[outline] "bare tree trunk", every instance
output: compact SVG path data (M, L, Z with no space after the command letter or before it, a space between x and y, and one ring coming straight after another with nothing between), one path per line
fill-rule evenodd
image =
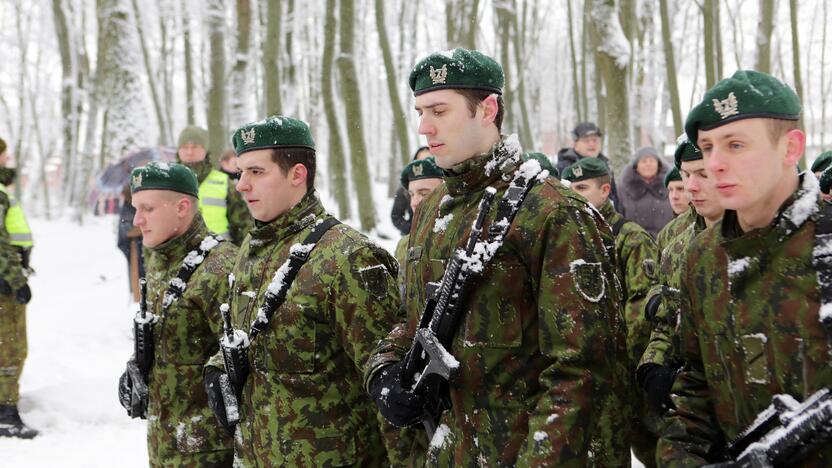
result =
M339 70L339 80L346 114L350 116L347 131L350 147L352 174L357 196L360 223L362 231L367 232L375 228L375 208L372 196L372 183L369 173L366 146L363 133L363 123L360 90L358 84L355 64L353 32L354 28L354 0L340 0L339 16L340 20L340 53L336 62Z
M232 92L230 96L230 120L233 127L250 120L247 111L246 99L250 94L241 90L249 89L248 84L249 80L248 71L252 16L250 0L236 0L237 22L237 50L231 72L231 88Z
M266 102L265 103L265 109L267 115L277 114L281 112L282 106L280 88L280 81L278 65L278 55L280 50L281 28L282 13L280 0L268 0L268 19L266 23L266 35L263 46L263 67Z
M187 0L182 0L182 19L183 41L185 65L186 101L187 113L187 125L195 125L195 102L194 79L194 72L191 45L189 15L184 12L188 10L187 4Z
M446 35L448 47L463 47L469 49L475 49L476 45L476 35L478 22L479 0L473 0L470 2L458 2L454 0L446 0L445 8L446 22Z
M329 154L329 162L328 167L330 174L330 180L333 194L338 206L339 218L344 219L350 217L350 207L347 195L346 164L342 140L333 93L333 68L336 31L337 25L335 12L336 6L336 0L326 0L323 53L321 71L321 93L328 130Z
M667 0L660 0L660 11L662 26L662 34L665 56L666 69L670 99L671 109L673 117L674 131L674 135L680 135L683 130L681 112L679 93L676 72L676 65L674 55L674 50L672 41Z
M757 49L755 70L771 74L771 37L774 26L773 20L774 14L774 0L760 0L760 18L758 23L757 38Z
M619 22L615 0L593 0L591 25L599 71L603 78L607 93L606 117L609 149L608 155L615 171L620 173L631 152L630 123L627 82L627 72L630 54L629 42L625 38Z
M171 141L170 137L167 133L167 125L166 123L167 117L162 110L161 100L156 85L156 74L153 69L148 52L148 47L145 40L139 6L136 0L131 0L134 16L134 20L144 63L146 72L159 131L159 143L162 144Z
M67 16L68 10L65 10L61 0L52 0L53 18L61 57L62 73L61 107L63 116L62 123L63 142L61 151L63 172L62 176L63 200L67 202L71 193L72 183L72 175L74 171L77 158L77 129L80 116L79 112L78 77L78 59L74 34L70 32L69 23Z
M397 78L384 19L384 15L383 0L375 0L375 16L380 45L382 52L387 79L388 94L391 102L396 139L398 143L399 160L401 161L401 165L397 164L392 164L391 169L397 170L409 162L409 132L404 111L398 92L398 86L399 82ZM390 178L397 180L394 176Z
M227 145L225 118L226 96L226 85L225 81L226 73L225 40L225 0L210 0L206 6L207 10L206 17L210 48L210 71L211 81L208 96L208 113L207 117L209 137L209 151L212 162L216 165L221 154Z
M797 20L798 10L797 0L789 0L790 6L790 19L792 43L793 72L793 76L796 92L802 103L803 101L803 87L801 74L800 55L798 24ZM805 123L801 120L801 127L805 127Z
M530 150L535 147L534 142L531 123L530 122L526 99L526 78L525 74L521 74L519 79L516 80L517 84L515 99L515 109L519 112L516 120L519 124L518 129L519 137L522 147ZM517 11L517 4L515 0L512 16L513 40L512 42L515 62L515 71L519 74L526 69L524 59L526 51L525 46L525 38L524 33L527 29L520 26Z
M567 14L568 30L570 45L570 54L572 69L573 93L573 99L575 106L576 115L575 117L577 121L583 121L584 118L581 107L582 102L581 99L579 82L578 77L578 68L574 36L573 25L572 0L566 0L567 4Z
M714 33L714 17L713 12L714 6L714 2L719 0L704 0L702 11L703 24L704 44L704 54L706 81L706 88L709 89L716 83L717 79L715 66Z
M823 6L822 36L821 47L820 76L821 104L820 141L820 147L825 149L826 126L827 98L826 71L826 61L828 14L828 2L822 2Z
M723 78L723 60L722 39L721 16L721 4L720 0L718 0L714 3L713 14L713 21L715 33L714 42L715 52L715 63L716 79L719 80Z

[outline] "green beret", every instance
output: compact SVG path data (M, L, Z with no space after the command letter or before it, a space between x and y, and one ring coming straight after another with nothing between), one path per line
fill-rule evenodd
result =
M680 172L678 168L674 167L668 172L664 178L664 186L667 188L670 182L675 181L680 181L682 180Z
M832 164L832 151L827 151L820 154L814 161L812 165L810 170L814 173L824 171Z
M531 159L537 160L540 164L542 169L547 170L552 177L559 178L559 172L554 166L549 158L545 154L538 152L528 152L523 154L523 161L527 161Z
M786 120L799 120L801 111L800 100L792 88L769 74L750 70L746 71L741 70L736 72L733 76L722 80L706 92L702 101L693 108L688 115L685 124L685 131L690 141L696 144L698 129L709 130L731 122L747 118L770 118Z
M832 186L832 167L829 167L822 171L819 181L820 188L821 192L825 194L829 194L830 189Z
M434 157L431 156L422 160L415 160L411 162L402 170L400 178L401 184L403 188L407 189L410 182L414 180L436 178L442 179L444 176L442 169L437 166Z
M610 175L609 169L604 161L599 158L583 158L566 168L563 173L562 178L571 182L576 182L588 179L592 179Z
M0 139L0 156L6 150L7 146L6 142L1 138Z
M165 190L177 192L197 197L199 188L197 178L193 172L183 164L169 162L153 161L144 166L133 169L130 180L131 188L131 194L143 190Z
M238 156L246 152L254 150L277 148L306 148L314 150L315 146L308 124L300 119L276 115L263 120L243 125L234 132L231 142Z
M189 143L200 145L207 149L209 146L209 141L208 132L203 128L196 126L186 126L181 132L178 139L177 148L181 147Z
M681 163L684 161L693 161L703 159L702 153L688 138L686 134L682 134L677 140L677 147L674 154L674 158L675 168L681 169Z
M461 48L457 48L452 50L434 53L419 61L410 73L409 80L409 85L415 96L430 91L442 89L478 89L501 94L504 83L503 67L491 58L477 51L471 51Z

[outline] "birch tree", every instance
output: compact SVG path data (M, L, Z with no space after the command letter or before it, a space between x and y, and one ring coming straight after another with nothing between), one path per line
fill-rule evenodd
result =
M226 92L225 21L225 0L208 0L206 7L206 19L211 53L210 58L210 88L208 94L208 103L207 116L209 139L209 150L212 161L216 164L227 143L227 129L225 124Z
M335 40L338 26L335 14L336 0L326 0L323 50L321 72L321 93L328 131L330 186L337 204L340 218L345 219L350 217L350 208L347 194L346 163L338 118L333 93L333 85Z

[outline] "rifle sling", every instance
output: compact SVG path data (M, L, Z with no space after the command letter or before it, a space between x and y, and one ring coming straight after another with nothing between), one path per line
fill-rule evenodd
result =
M329 229L341 223L340 221L333 217L327 217L325 220L316 225L303 241L300 249L290 249L289 256L279 269L287 267L280 287L277 293L266 292L263 303L258 312L258 318L252 322L249 336L250 340L266 329L277 309L285 302L286 296L300 269L305 263L318 242ZM260 311L265 319L262 321Z
M163 312L167 311L174 301L183 295L190 278L211 250L225 240L222 236L208 234L200 244L196 250L189 252L182 264L175 277L170 281L167 289L163 297ZM209 238L218 242L207 248L201 247ZM195 258L202 258L199 262L190 263L186 260L192 256L195 251Z

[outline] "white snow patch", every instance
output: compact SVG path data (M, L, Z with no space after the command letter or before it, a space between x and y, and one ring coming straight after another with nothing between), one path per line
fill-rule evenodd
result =
M230 340L226 333L222 335L221 342L222 346L229 348L234 348L241 347L246 348L250 345L250 341L247 333L241 330L233 330L232 336Z
M252 299L255 299L257 295L255 291L249 290L239 293L242 295L248 297Z
M436 219L434 223L433 230L434 233L444 232L447 228L448 224L454 219L453 213L450 213L445 216Z
M440 201L439 206L440 208L447 203L453 200L453 196L452 198L449 194L445 194Z
M819 320L822 322L829 320L832 320L832 304L827 303L820 306L819 311Z
M448 442L447 439L450 433L450 428L445 424L441 424L436 430L430 443L430 448L440 449L445 447Z
M541 442L547 439L548 439L548 435L546 432L542 431L536 431L533 436L535 441L537 442Z
M818 198L820 195L820 190L818 181L815 175L810 171L806 171L801 175L802 180L800 189L799 189L797 198L792 205L787 208L783 214L783 216L791 221L795 226L800 227L813 215L818 211Z
M746 270L752 261L751 257L744 257L739 259L730 261L728 264L728 273L729 277L733 277L741 273Z
M551 414L553 415L548 416L546 420L546 424L551 424L560 416L556 414Z

